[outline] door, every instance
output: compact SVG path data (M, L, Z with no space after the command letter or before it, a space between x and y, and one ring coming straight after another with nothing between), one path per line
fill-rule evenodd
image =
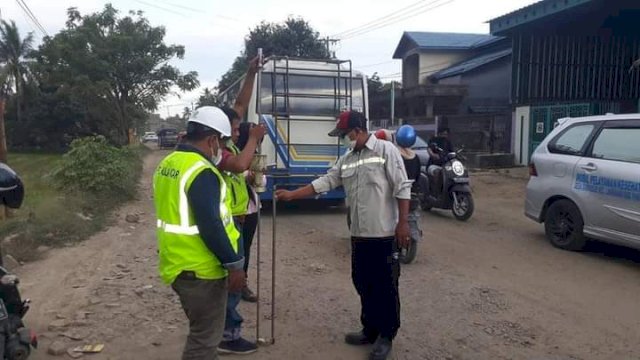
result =
M586 157L580 160L577 167L576 186L576 191L583 193L589 200L586 204L592 216L594 235L625 242L635 242L640 246L640 120L619 120L606 122L596 137Z

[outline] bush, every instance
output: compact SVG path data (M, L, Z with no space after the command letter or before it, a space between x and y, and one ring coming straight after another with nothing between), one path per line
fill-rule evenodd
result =
M58 166L52 173L53 181L61 190L86 193L105 198L132 199L135 195L137 188L137 183L141 165L140 153L128 148L118 148L109 144L104 136L96 136L77 139L71 143L71 150L64 155Z

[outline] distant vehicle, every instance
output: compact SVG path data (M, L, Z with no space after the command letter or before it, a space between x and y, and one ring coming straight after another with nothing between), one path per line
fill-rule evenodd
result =
M156 142L158 141L158 137L156 133L154 132L145 132L145 133L142 138L142 143L151 142Z
M176 146L178 142L178 131L175 129L163 129L158 132L158 144L159 148L172 148Z
M428 164L430 156L427 150L429 144L421 137L416 135L416 142L411 148L416 154L419 157L421 165L426 167ZM371 135L375 135L375 131L370 131ZM391 131L395 134L395 129Z
M350 60L320 60L296 59L284 57L269 57L257 77L246 120L250 122L265 124L268 133L261 146L262 154L267 156L267 162L270 166L267 189L260 197L264 200L271 200L274 185L280 188L292 188L310 183L316 176L324 175L348 149L336 138L327 135L335 126L337 116L344 110L356 110L368 115L367 88L365 75L352 69ZM232 105L236 98L241 87L244 77L242 77L218 96L221 104ZM319 196L319 198L339 201L346 197L341 187Z
M531 176L527 186L525 212L528 217L545 225L546 236L553 246L568 250L580 250L585 246L586 237L640 249L640 114L616 115L608 114L603 116L559 119L557 126L535 150L530 167Z

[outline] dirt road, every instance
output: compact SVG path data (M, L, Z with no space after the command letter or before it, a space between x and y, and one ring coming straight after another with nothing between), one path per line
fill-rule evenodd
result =
M394 346L394 359L640 359L640 311L637 305L640 298L640 255L635 251L607 246L595 246L591 252L571 253L554 249L544 239L542 228L522 217L522 206L525 180L518 176L484 173L473 176L477 210L470 222L460 224L444 211L424 214L425 241L421 245L416 263L402 267L401 286L403 324ZM65 348L96 342L106 344L103 353L84 357L94 359L178 359L186 332L186 322L176 297L171 290L160 283L156 274L155 220L151 198L150 179L153 169L164 153L155 152L147 158L139 200L120 209L117 225L76 247L52 250L44 260L21 267L23 294L33 300L33 309L26 321L40 333L42 346L32 359L50 359L47 350L55 340ZM278 214L278 262L276 344L246 359L365 359L368 348L354 348L342 343L343 332L358 328L358 301L350 280L350 248L344 214L339 209L285 210ZM241 308L246 320L246 336L254 338L255 306L244 303ZM270 228L269 215L265 215L262 250L268 252ZM268 290L270 258L264 255L264 291ZM139 215L140 223L129 223L124 220L128 214Z

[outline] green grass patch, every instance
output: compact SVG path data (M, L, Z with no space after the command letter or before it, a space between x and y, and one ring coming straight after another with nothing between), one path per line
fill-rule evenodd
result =
M111 223L111 212L123 203L134 198L138 180L142 170L142 159L148 149L140 147L121 149L108 148L106 157L102 156L106 144L99 141L98 145L91 141L86 141L75 148L75 156L71 150L67 155L51 154L9 154L8 163L21 177L25 186L25 199L22 208L11 212L10 216L0 224L0 238L4 254L10 254L21 262L37 259L40 254L36 249L41 246L54 247L64 246L81 241L102 230ZM105 173L104 168L115 171L115 174ZM88 155L82 147L90 147ZM96 155L95 161L91 161L90 157ZM117 183L118 179L126 184ZM128 186L128 191L122 190Z

